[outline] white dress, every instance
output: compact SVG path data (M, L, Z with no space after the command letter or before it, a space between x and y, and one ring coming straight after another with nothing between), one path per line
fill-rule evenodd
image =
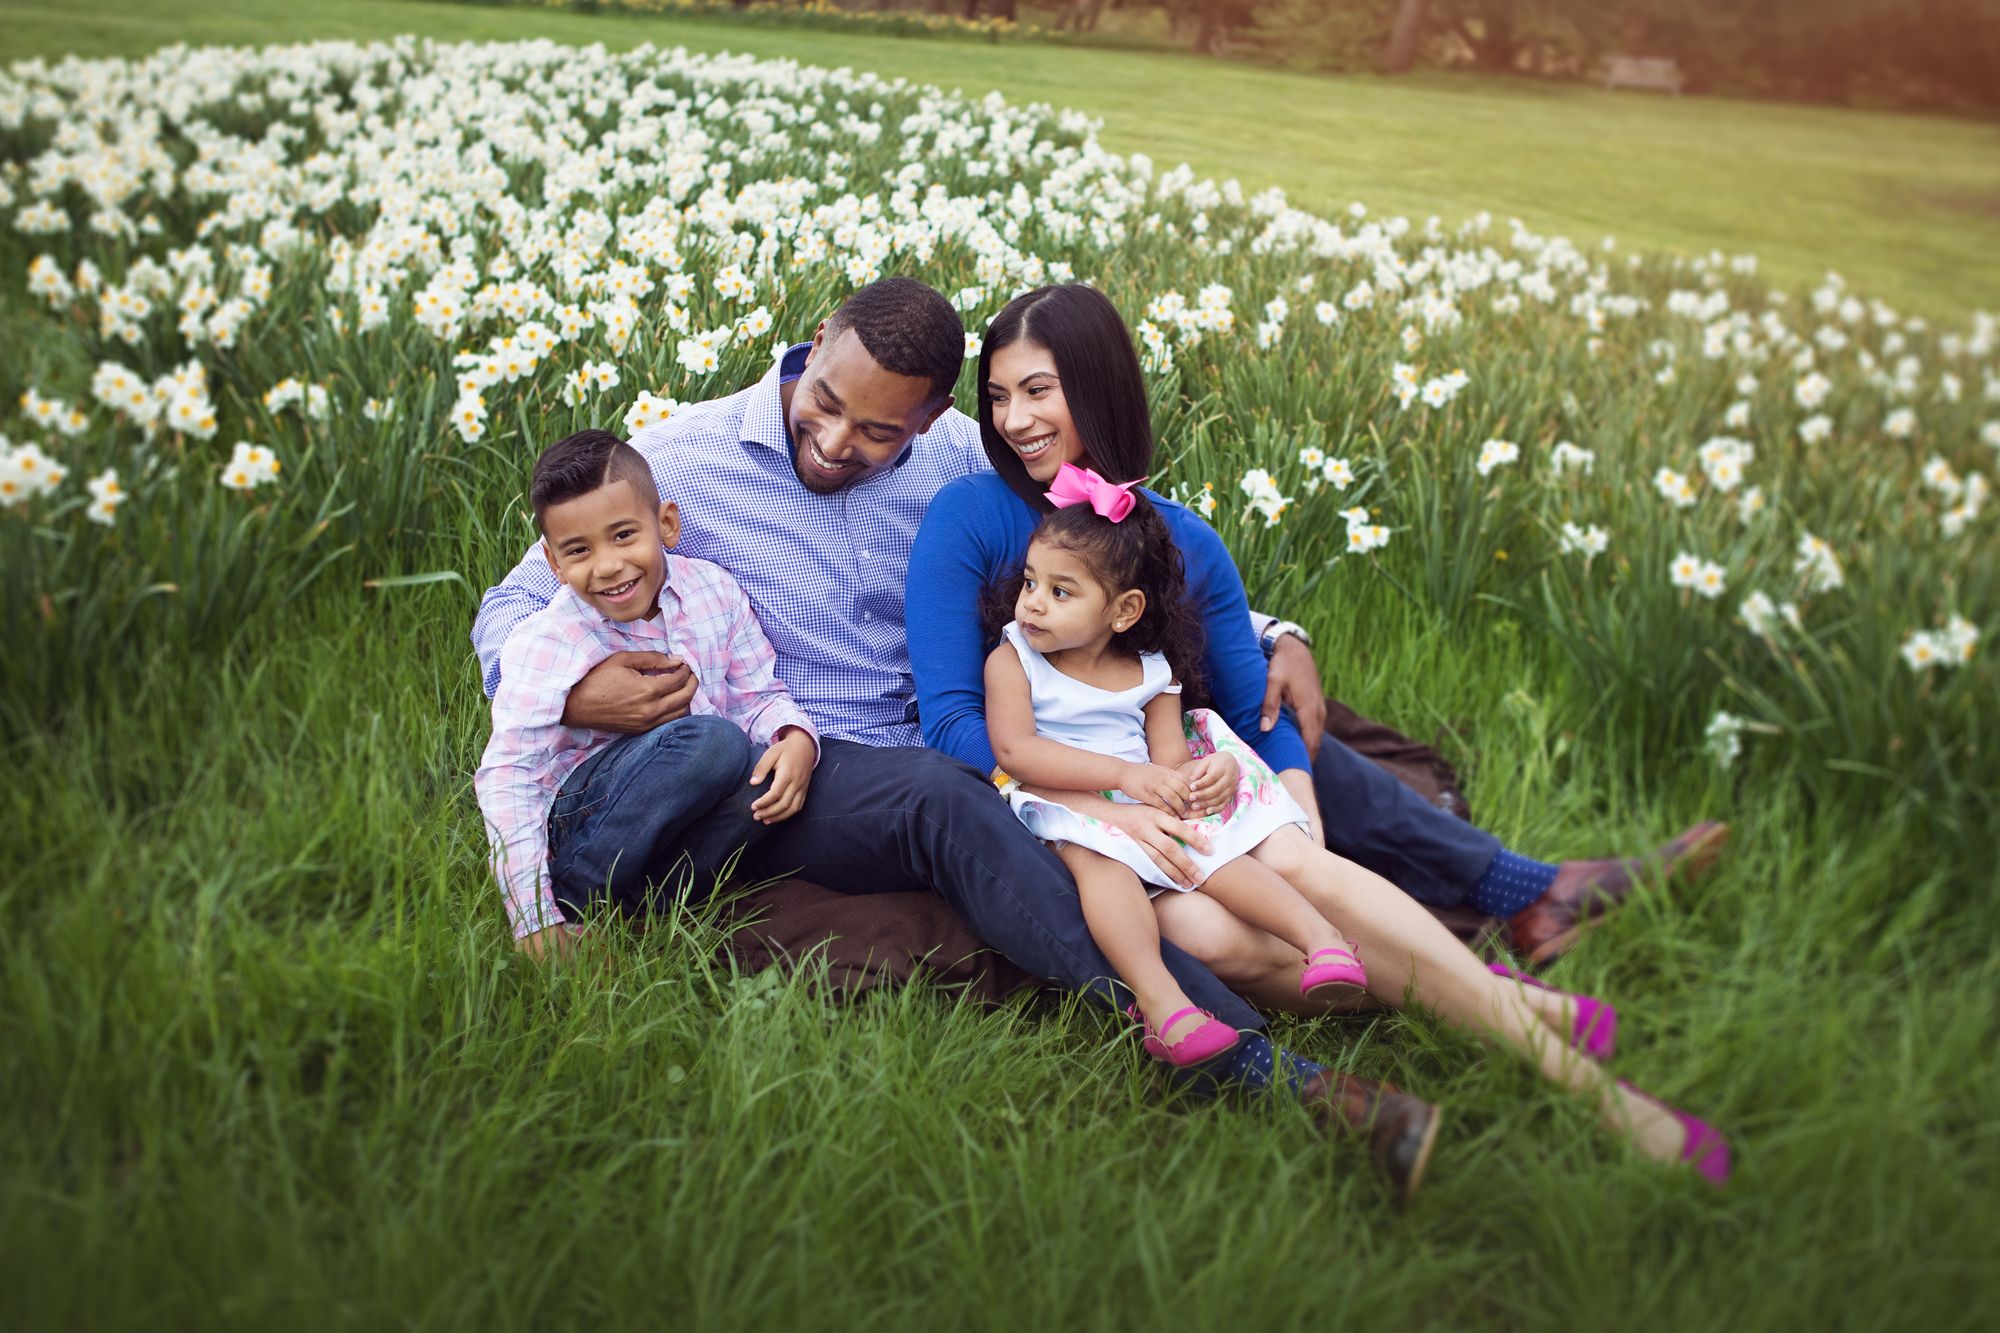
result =
M1063 674L1027 642L1012 621L1002 633L1018 655L1027 676L1038 735L1091 752L1142 763L1150 762L1142 709L1161 693L1180 693L1162 654L1143 654L1141 683L1123 690L1107 690ZM1308 817L1263 760L1210 710L1191 710L1183 716L1192 758L1219 751L1236 758L1240 774L1234 804L1197 822L1207 830L1213 850L1206 854L1186 848L1201 877L1261 844L1272 833L1290 823L1309 830ZM1161 871L1143 848L1115 826L1016 788L1007 798L1021 821L1043 841L1084 845L1131 868L1152 893L1179 888ZM1120 803L1137 803L1116 791L1102 793Z

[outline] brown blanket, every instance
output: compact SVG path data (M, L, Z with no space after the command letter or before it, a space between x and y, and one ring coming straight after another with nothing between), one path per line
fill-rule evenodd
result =
M736 900L730 908L730 951L746 972L824 959L832 986L846 995L924 975L942 984L964 988L975 999L996 1003L1022 988L1038 984L1037 979L982 944L940 897L931 893L842 894L794 878L761 888ZM1469 820L1472 816L1453 767L1433 749L1328 698L1327 732L1378 764L1440 808ZM1497 924L1466 909L1441 909L1436 914L1470 942L1489 935Z

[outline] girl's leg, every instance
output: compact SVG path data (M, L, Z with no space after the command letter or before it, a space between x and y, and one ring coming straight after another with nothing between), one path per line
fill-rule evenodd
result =
M1131 869L1090 849L1072 844L1057 845L1057 854L1074 877L1088 931L1124 983L1133 991L1141 1011L1163 1043L1170 1045L1206 1019L1198 1013L1189 1015L1170 1030L1161 1030L1160 1023L1191 1003L1160 957L1160 931L1144 886Z
M1345 947L1347 943L1340 930L1289 882L1254 854L1235 858L1212 872L1196 892L1215 900L1239 919L1289 944L1304 958L1322 949ZM1288 827L1285 831L1312 845L1306 834L1295 827Z
M1225 985L1260 1008L1309 1016L1379 1009L1381 1003L1365 993L1349 992L1330 997L1323 993L1309 997L1302 994L1299 987L1303 966L1300 949L1239 919L1213 898L1198 893L1164 893L1151 900L1162 936L1204 963Z
M1258 858L1276 869L1329 919L1339 921L1366 951L1370 992L1393 1006L1419 1002L1454 1026L1517 1052L1552 1082L1592 1100L1606 1129L1627 1139L1650 1158L1678 1161L1687 1133L1666 1109L1618 1086L1608 1073L1573 1050L1537 1007L1536 992L1490 973L1474 954L1417 903L1375 874L1316 847L1301 834L1298 839L1270 839L1257 850Z

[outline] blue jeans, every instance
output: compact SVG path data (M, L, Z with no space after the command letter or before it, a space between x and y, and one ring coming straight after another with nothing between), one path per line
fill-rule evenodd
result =
M1329 849L1383 876L1418 901L1435 907L1462 903L1503 846L1495 836L1431 804L1384 769L1330 736L1323 738L1312 772L1317 799Z
M713 715L685 717L619 740L592 756L567 779L553 804L548 825L551 876L555 896L565 911L584 911L604 903L634 916L680 896L705 899L737 850L760 840L770 827L753 821L749 806L769 785L749 786L749 776L762 750L736 724Z
M1089 934L1073 879L1058 857L1031 834L983 775L940 751L915 747L874 747L842 739L822 739L821 757L804 807L744 858L758 876L798 876L846 894L925 890L938 892L978 938L1028 971L1105 1004L1122 1006L1133 999ZM1263 1019L1192 956L1163 940L1162 959L1191 1000L1238 1029L1261 1029Z

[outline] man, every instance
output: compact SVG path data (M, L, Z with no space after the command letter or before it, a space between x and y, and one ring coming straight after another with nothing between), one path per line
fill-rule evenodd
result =
M738 578L778 656L777 672L820 731L822 758L804 809L762 843L749 868L759 874L792 874L849 894L924 888L941 894L979 938L1029 971L1112 1004L1126 1000L1085 926L1072 883L1057 857L1025 831L982 773L920 745L901 596L912 539L930 498L949 481L987 467L976 424L951 407L951 392L962 363L963 327L947 300L921 283L892 277L859 290L751 389L681 410L631 441L652 466L661 495L681 506L681 554L717 563ZM1224 1080L1252 1087L1284 1086L1343 1123L1369 1126L1377 1164L1399 1183L1412 1180L1435 1124L1435 1108L1272 1048L1259 1015L1200 961L1163 944L1168 969L1194 1002L1246 1034L1239 1048L1210 1067ZM684 712L693 687L677 660L653 653L607 659L573 687L562 719L567 725L621 732L646 730ZM504 582L486 593L473 634L490 694L507 634L554 593L546 563L532 551ZM1395 804L1397 832L1458 823L1412 795L1413 810ZM521 942L536 957L568 941L545 931ZM1331 773L1338 789L1358 778L1337 756Z

